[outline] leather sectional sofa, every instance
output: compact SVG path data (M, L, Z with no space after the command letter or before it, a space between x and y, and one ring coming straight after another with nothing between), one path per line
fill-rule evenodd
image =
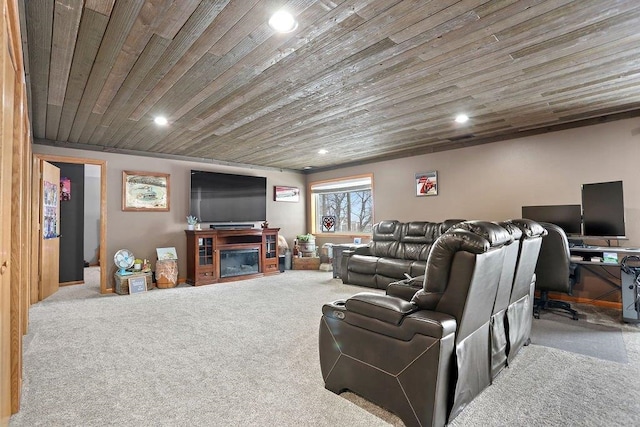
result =
M453 420L492 380L513 358L523 344L529 340L535 278L534 270L545 229L531 220L512 220L500 224L481 221L467 221L456 224L437 238L428 254L422 287L409 298L370 292L361 292L347 299L328 303L323 306L319 335L320 364L326 388L336 393L349 390L397 414L407 426L443 426Z
M341 276L343 283L382 289L386 289L390 283L405 279L407 274L412 277L424 275L427 258L433 244L440 235L446 231L453 225L464 220L458 219L450 219L440 223L421 221L403 223L396 220L385 220L374 225L371 242L368 246L342 252Z

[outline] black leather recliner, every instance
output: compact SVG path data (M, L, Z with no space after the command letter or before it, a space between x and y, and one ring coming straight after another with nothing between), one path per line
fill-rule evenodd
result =
M359 293L346 300L325 304L319 332L319 348L321 369L326 388L336 393L349 390L397 414L406 425L442 426L454 417L490 383L490 338L489 323L504 261L503 246L512 240L511 234L495 223L476 222L466 228L452 228L437 239L429 255L423 288L410 300L374 293Z
M509 222L502 222L498 224L506 229L510 234L512 238L512 242L505 246L505 254L503 267L492 312L490 324L491 336L491 362L490 367L492 380L496 377L507 364L507 357L509 345L508 328L506 314L513 288L515 274L518 262L518 258L522 234L521 230L517 227Z
M508 341L507 355L509 364L514 359L523 346L529 345L533 315L534 290L537 279L536 268L539 258L542 244L547 232L540 223L526 219L509 221L522 231L519 248L518 260L506 318Z

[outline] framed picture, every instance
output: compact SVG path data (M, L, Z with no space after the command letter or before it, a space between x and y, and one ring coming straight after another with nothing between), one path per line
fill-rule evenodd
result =
M63 201L70 201L71 199L71 182L69 178L65 177L61 177L60 182L60 193L61 191L60 200Z
M299 202L300 191L297 187L279 186L274 186L274 200L281 202Z
M133 294L142 293L147 291L146 281L146 277L142 276L144 277L132 277L128 279L129 290L129 294Z
M175 247L167 247L165 248L156 248L157 255L157 259L160 260L173 260L177 259L177 253Z
M170 187L169 174L147 172L131 171L123 171L122 184L122 211L169 211L170 207Z
M429 171L431 172L416 173L415 178L416 192L416 196L434 196L438 194L437 171Z

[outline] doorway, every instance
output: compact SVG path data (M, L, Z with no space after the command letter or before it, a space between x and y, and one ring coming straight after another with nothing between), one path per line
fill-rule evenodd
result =
M41 154L34 154L34 183L38 182L41 165L43 161L50 162L89 165L94 165L99 167L99 185L100 189L99 206L99 248L97 256L97 261L100 267L100 293L105 294L113 291L107 288L107 273L106 252L106 182L106 161L86 158L78 158ZM40 280L31 285L37 289L32 289L31 295L38 296L37 300L31 303L41 300ZM37 217L33 225L34 235L39 235ZM39 199L35 197L34 204L38 204L36 212L40 210Z

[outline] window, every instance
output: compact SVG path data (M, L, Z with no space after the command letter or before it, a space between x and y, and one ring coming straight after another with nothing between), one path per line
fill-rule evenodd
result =
M317 182L310 185L311 201L311 210L313 217L313 233L322 233L321 221L323 216L336 216L335 232L348 234L359 233L371 233L373 222L373 208L372 175L349 177L337 180Z

